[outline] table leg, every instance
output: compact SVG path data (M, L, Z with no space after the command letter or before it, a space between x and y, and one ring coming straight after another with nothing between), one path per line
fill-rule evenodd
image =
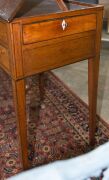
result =
M107 33L109 33L109 19L108 17L107 24Z
M19 138L21 147L20 151L21 150L22 159L23 167L24 169L28 169L29 165L28 160L28 151L27 134L27 128L26 111L26 102L25 85L25 81L23 80L17 80L19 81L12 80L13 92L15 106L17 121L18 130Z
M39 83L40 97L40 104L42 104L44 100L45 91L44 86L44 73L40 73L39 76Z
M90 58L88 61L88 84L89 100L89 137L90 145L93 147L95 143L95 139L96 123L96 114L97 98L97 93L98 81L99 65L99 58Z

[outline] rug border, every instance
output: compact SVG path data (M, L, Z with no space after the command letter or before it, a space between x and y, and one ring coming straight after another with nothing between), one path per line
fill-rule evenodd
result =
M73 95L78 98L81 103L87 108L88 108L88 104L79 97L74 91L69 88L71 87L69 87L63 82L64 81L60 79L54 72L50 71L49 71L51 75L55 77L61 84L62 82L62 84L65 88L66 89ZM97 114L98 117L102 122L105 126L109 128L109 124L102 118L101 119L100 115Z

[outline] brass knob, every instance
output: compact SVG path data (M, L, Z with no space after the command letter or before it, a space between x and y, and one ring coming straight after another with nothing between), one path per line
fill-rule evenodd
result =
M68 25L66 21L64 19L62 22L62 29L65 30L66 29Z

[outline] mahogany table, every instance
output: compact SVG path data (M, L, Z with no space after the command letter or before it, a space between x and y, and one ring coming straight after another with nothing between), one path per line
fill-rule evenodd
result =
M21 147L22 159L24 169L27 169L29 167L28 158L27 125L26 118L26 110L25 87L25 78L32 75L60 67L69 64L74 63L88 59L88 75L89 109L89 134L90 144L93 145L95 137L96 117L97 91L98 78L99 64L100 50L101 32L102 26L103 6L99 5L93 5L81 3L75 1L57 0L25 0L24 2L21 0L1 0L0 4L0 67L2 68L11 76L12 82L14 99L17 118L18 129Z

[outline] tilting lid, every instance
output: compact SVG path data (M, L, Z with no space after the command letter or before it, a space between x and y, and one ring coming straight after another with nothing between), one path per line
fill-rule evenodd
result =
M3 19L8 21L8 22L12 20L15 16L21 7L24 2L24 0L0 0L0 17Z
M66 7L63 1L65 0L0 0L0 18L1 18L9 22L15 18L17 16L19 16L19 14L28 14L32 15L32 13L35 14L32 12L36 11L36 15L38 13L40 14L42 10L42 13L47 13L48 11L52 12L54 7L54 12L58 9L66 10Z
M34 16L45 15L51 13L57 13L59 12L72 10L85 9L89 7L89 5L70 0L0 0L0 18L1 18L9 22L13 20L13 19L17 17L17 18L26 17Z

